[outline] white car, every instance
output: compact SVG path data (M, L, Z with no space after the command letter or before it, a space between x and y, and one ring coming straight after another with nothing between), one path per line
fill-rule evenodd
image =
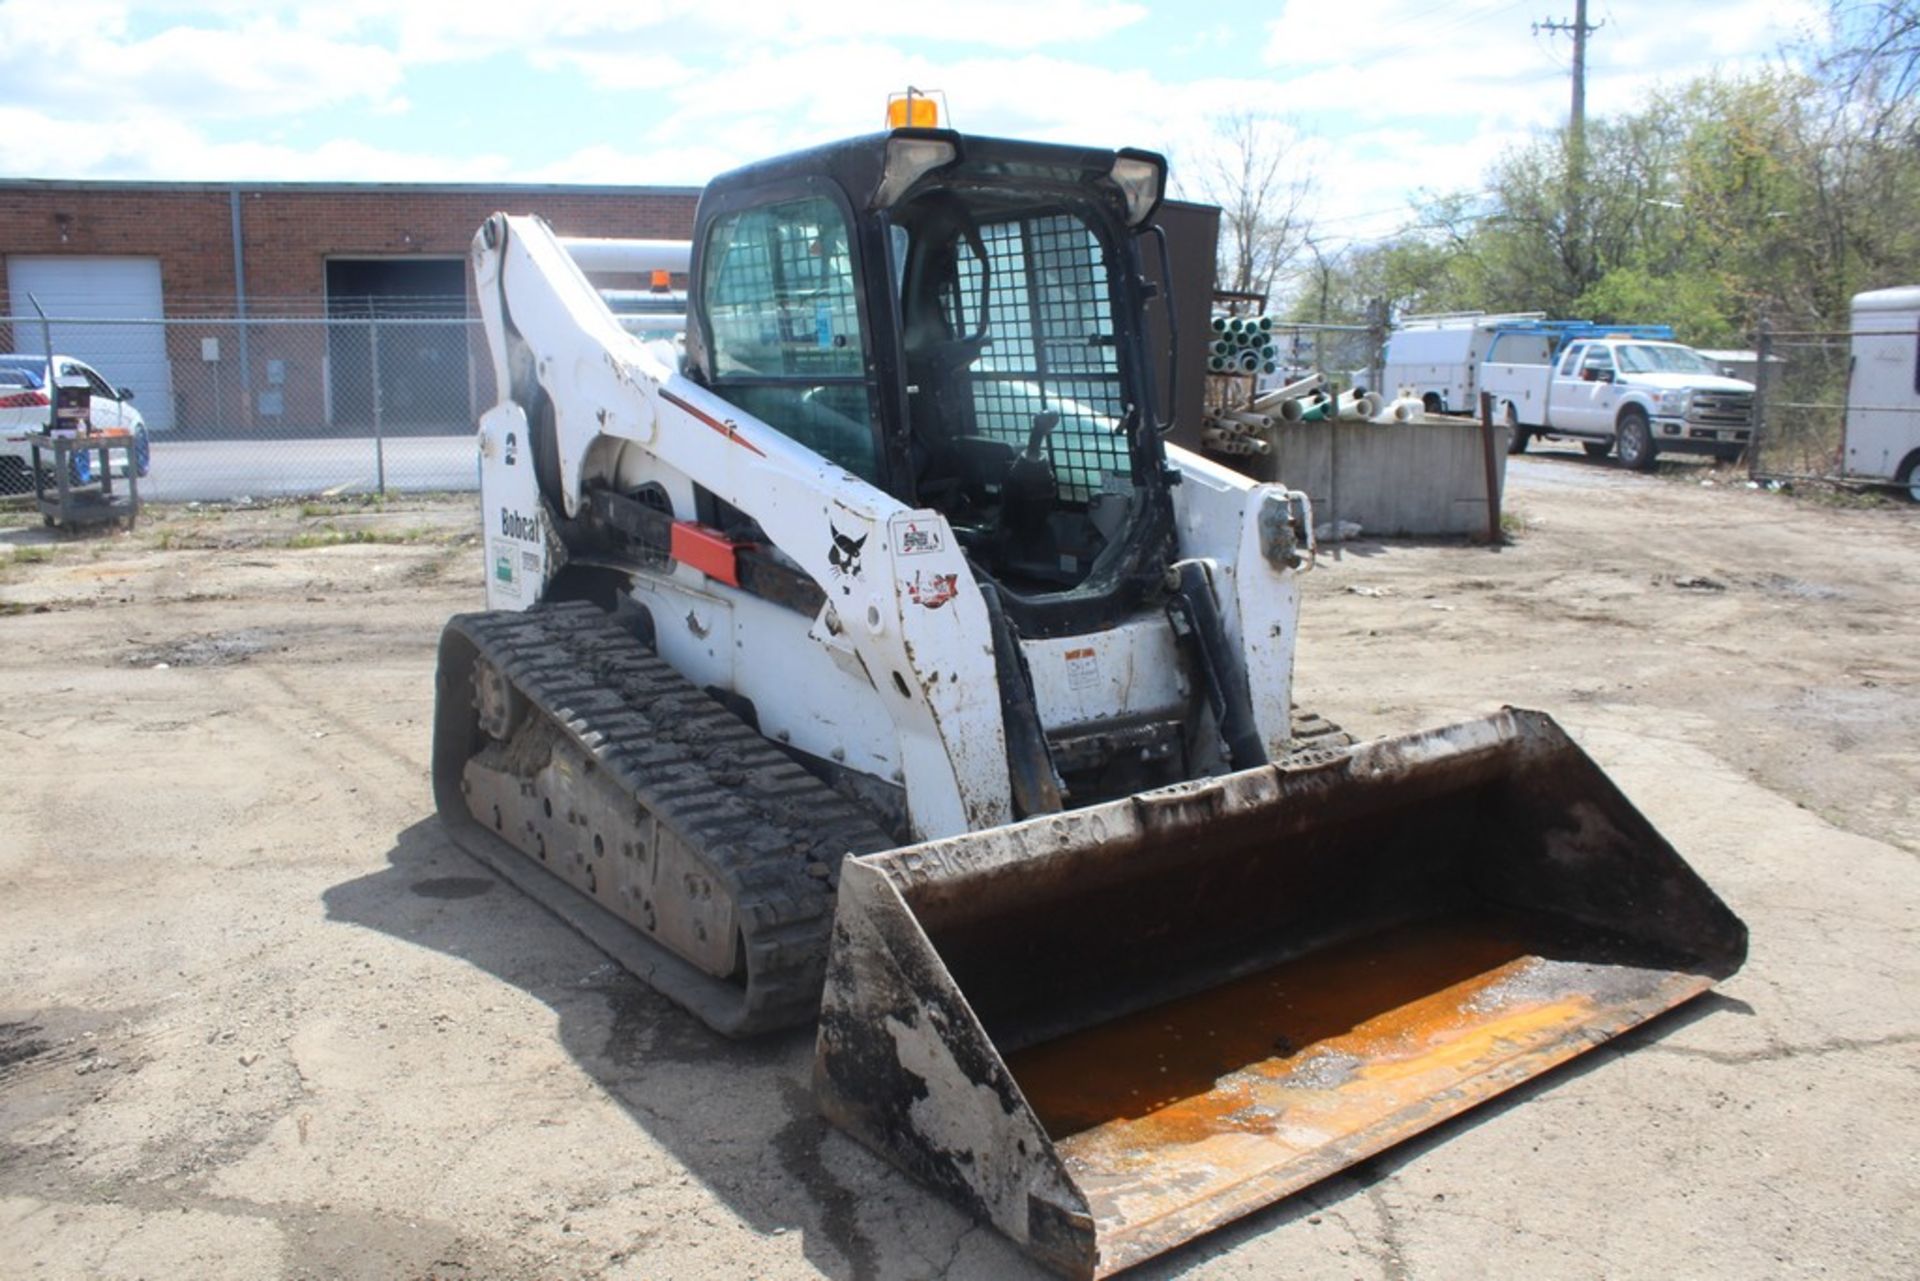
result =
M0 354L0 495L32 492L31 451L29 443L9 439L40 431L49 419L48 360L40 355ZM85 382L91 392L90 422L97 428L118 428L130 431L134 436L133 461L141 477L148 474L151 450L148 430L140 412L131 403L134 392L128 387L115 388L92 367L74 357L54 356L58 380L70 386L77 379ZM75 481L86 483L95 464L93 455L75 454ZM115 474L124 474L126 462L115 462Z

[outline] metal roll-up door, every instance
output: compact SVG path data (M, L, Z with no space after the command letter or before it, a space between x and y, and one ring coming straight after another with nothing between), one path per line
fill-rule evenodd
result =
M39 326L20 319L34 314L28 295L35 297L52 321L52 340L58 353L74 356L95 367L115 387L130 387L136 392L135 404L152 430L172 427L174 414L171 371L167 351L160 266L157 257L71 255L10 255L6 261L11 312L16 316L15 344L22 352L37 352L41 345Z

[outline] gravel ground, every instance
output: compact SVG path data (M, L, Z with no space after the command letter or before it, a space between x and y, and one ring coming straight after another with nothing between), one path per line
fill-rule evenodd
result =
M368 508L156 509L136 533L56 541L34 525L0 529L0 749L8 754L0 832L0 1274L25 1277L1005 1278L1033 1275L1012 1247L898 1176L812 1114L807 1033L738 1046L712 1036L455 849L433 822L426 781L433 647L444 615L479 605L474 505L469 498ZM1638 478L1563 453L1519 461L1510 478L1516 538L1507 548L1361 542L1325 552L1308 581L1299 657L1299 699L1364 736L1417 728L1514 704L1551 710L1750 924L1752 957L1721 991L1433 1133L1138 1270L1138 1277L1910 1277L1920 1272L1920 663L1920 525L1911 509L1857 509L1715 483L1697 466Z

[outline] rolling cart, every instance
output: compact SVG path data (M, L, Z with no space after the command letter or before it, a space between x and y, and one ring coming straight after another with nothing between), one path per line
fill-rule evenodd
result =
M36 503L46 526L67 528L124 521L129 532L135 527L139 507L138 468L134 435L126 430L102 430L71 433L31 433L23 439L31 447ZM117 489L111 466L111 454L123 450L128 460L124 490Z

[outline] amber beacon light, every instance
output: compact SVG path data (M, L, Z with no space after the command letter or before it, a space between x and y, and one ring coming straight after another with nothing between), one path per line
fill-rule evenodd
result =
M947 114L943 94L939 91L925 92L909 86L905 93L890 94L887 105L887 124L890 129L907 128L942 128Z

